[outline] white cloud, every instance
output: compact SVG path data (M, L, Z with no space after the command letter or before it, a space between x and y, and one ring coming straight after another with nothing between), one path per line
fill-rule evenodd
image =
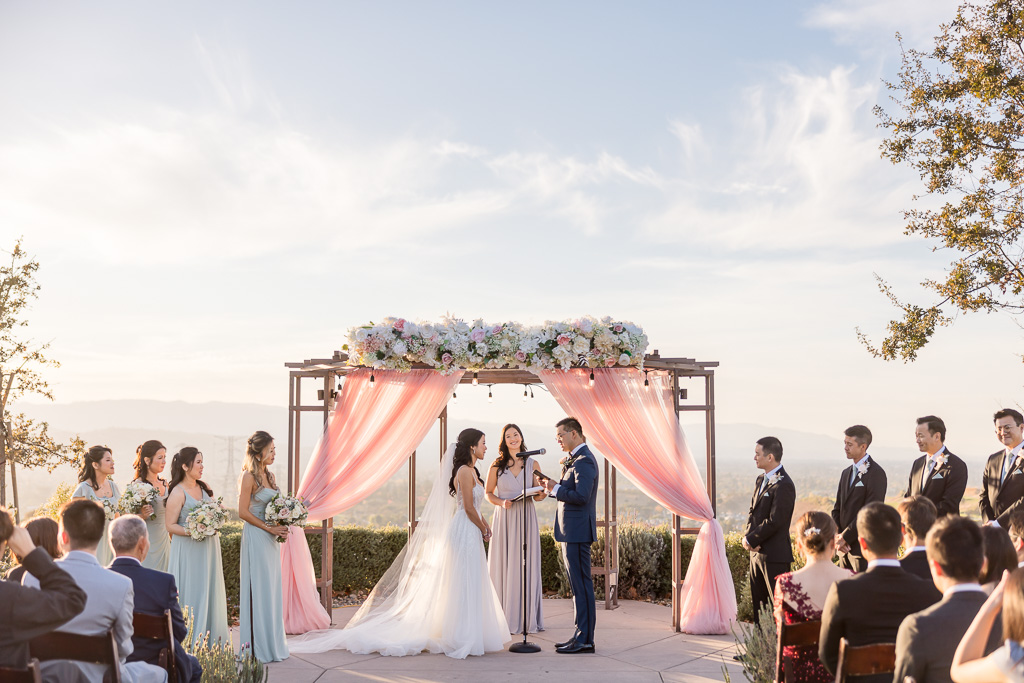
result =
M961 0L902 0L896 3L889 0L833 0L818 4L809 11L807 22L809 26L823 28L833 31L839 42L855 42L876 45L881 42L892 43L894 35L898 30L913 46L927 41L939 33L940 24L950 22L955 16L957 7L961 4Z

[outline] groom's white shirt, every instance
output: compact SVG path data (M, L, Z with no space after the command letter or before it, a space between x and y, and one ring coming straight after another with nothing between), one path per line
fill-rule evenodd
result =
M583 442L574 448L570 451L569 458L574 457L579 450L586 445L586 442ZM560 484L555 484L552 489L549 495L553 497L556 496L557 492L560 488Z

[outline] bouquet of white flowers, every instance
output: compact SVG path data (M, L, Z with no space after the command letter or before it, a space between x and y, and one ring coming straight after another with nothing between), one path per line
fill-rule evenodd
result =
M217 534L228 518L228 513L223 504L223 498L219 496L215 502L205 502L195 507L187 516L185 527L192 539L196 541L204 541L208 537Z
M271 525L297 526L301 527L307 522L308 510L304 502L294 496L279 494L268 503L265 514L267 523ZM286 539L281 537L275 537L279 543L284 543Z
M126 514L138 514L145 505L149 505L154 506L158 495L156 488L147 482L136 480L127 485L118 502L117 506L119 511ZM150 516L151 520L155 515L155 511Z
M107 499L102 499L101 501L104 511L105 517L107 521L111 521L115 519L116 511L114 503Z

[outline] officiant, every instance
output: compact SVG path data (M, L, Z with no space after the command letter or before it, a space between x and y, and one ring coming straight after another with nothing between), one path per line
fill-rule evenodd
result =
M527 450L521 428L514 424L506 424L502 431L498 457L488 470L485 486L485 496L495 507L491 526L492 537L489 543L488 566L490 577L500 600L512 634L522 634L524 624L523 613L525 601L528 631L532 633L544 630L541 604L542 596L541 558L539 529L534 502L547 496L542 488L523 499L524 476L530 475L525 486L533 487L533 473L540 473L540 466L533 457L520 458ZM523 596L523 560L524 524L526 549L526 600Z

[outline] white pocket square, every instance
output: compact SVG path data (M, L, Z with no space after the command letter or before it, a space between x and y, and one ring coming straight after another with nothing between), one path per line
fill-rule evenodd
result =
M858 480L856 484L855 483L855 487L864 487L864 485L862 481Z
M768 491L767 493L766 491L763 495L763 497L768 497L769 495Z
M943 477L944 476L940 473L937 473L932 476L932 479L942 479Z

